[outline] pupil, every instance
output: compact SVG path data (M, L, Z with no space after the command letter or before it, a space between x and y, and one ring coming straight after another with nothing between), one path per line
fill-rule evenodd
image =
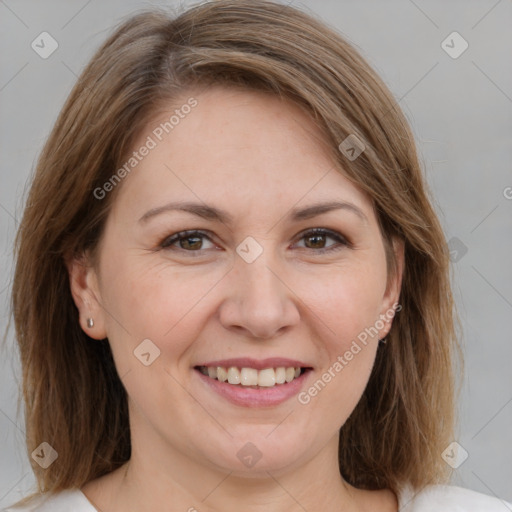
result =
M321 242L323 241L323 235L312 235L308 237L309 240L313 239Z
M196 240L196 244L199 244L199 246L201 242L201 238L196 236L190 236L183 239L182 238L181 244L182 248L187 248L187 247L183 247L183 242L187 242L186 243L190 240ZM196 249L200 248L196 246L197 247L188 247L189 248ZM193 244L190 245L194 245L194 242Z

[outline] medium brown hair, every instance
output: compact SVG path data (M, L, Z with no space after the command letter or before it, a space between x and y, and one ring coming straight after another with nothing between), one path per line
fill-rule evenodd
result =
M353 46L315 17L291 7L266 1L223 0L197 5L177 16L158 10L139 13L124 21L93 56L69 96L39 158L15 246L16 265L11 298L22 368L28 454L45 440L59 453L58 459L46 470L32 462L40 493L79 487L119 467L129 459L131 450L126 393L114 366L109 344L91 339L80 327L65 263L66 255L79 256L96 249L111 206L121 185L99 201L92 192L106 183L125 160L132 144L163 101L175 101L194 86L225 85L265 91L292 101L307 111L320 129L340 172L371 196L386 248L389 276L397 269L391 242L394 237L404 241L405 263L400 296L401 311L395 316L386 344L378 349L373 371L361 400L340 431L339 471L347 481L358 488L399 490L407 483L417 489L429 483L447 482L448 468L440 456L453 437L455 388L452 361L459 348L455 328L456 315L450 286L449 259L444 234L431 204L409 125L388 88ZM351 134L365 143L365 150L352 162L337 147Z

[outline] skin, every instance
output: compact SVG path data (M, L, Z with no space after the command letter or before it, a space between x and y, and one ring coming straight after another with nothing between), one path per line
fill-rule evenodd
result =
M403 246L394 245L400 269L395 276L387 276L384 246L370 198L336 170L319 138L319 131L306 114L291 103L263 93L214 87L188 96L158 113L133 147L139 148L154 128L193 95L199 104L153 149L123 181L100 242L97 267L75 260L68 263L72 293L80 314L81 326L88 335L99 340L108 337L117 369L129 396L132 459L118 470L86 484L81 490L96 508L105 512L172 510L275 512L312 510L337 511L376 510L397 511L397 497L389 490L363 491L350 486L340 477L337 458L338 432L359 401L370 375L379 342L391 328L392 319L308 404L300 404L296 396L277 406L256 409L234 405L204 386L193 367L205 361L233 357L293 357L313 366L304 389L312 385L351 345L354 339L398 303L403 264ZM233 225L202 219L186 212L167 212L140 223L139 218L149 210L176 200L203 202L226 210L234 217ZM286 217L291 209L329 200L344 200L357 206L367 216L365 221L346 208L294 223ZM150 339L160 350L160 356L146 367L132 353L143 339ZM247 263L235 250L248 235L255 239L264 251L253 263ZM204 238L183 240L165 249L158 247L162 240L178 232L194 228L210 232ZM236 454L249 441L263 454L254 467L245 467ZM351 243L344 246L329 235L317 239L301 234L312 227L334 230ZM87 318L94 318L94 327L87 328ZM321 254L322 247L340 249Z

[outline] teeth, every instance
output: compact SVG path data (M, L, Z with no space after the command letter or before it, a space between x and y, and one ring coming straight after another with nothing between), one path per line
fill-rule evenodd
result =
M241 384L245 386L258 385L258 370L251 368L243 368L240 372L241 376Z
M223 382L227 381L228 377L228 375L226 369L222 367L217 367L217 380Z
M291 382L301 374L301 367L289 367L267 368L259 371L253 368L243 368L231 367L227 368L223 367L208 367L202 366L198 368L203 374L208 376L221 382L228 382L229 384L246 386L273 387L277 384L282 384Z
M267 368L269 369L264 369L259 371L258 376L258 385L262 387L271 387L275 385L276 379L275 374L275 370L272 368Z
M282 367L277 367L275 373L275 380L277 384L281 384L285 383L286 379L286 368Z
M239 370L235 367L230 367L227 372L228 376L228 382L231 384L240 384L241 380L241 375Z

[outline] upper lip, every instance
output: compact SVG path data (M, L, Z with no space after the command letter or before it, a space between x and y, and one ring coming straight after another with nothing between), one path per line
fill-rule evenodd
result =
M256 359L244 357L240 358L235 358L211 361L205 362L195 366L220 367L252 368L260 370L268 368L287 367L292 367L311 368L311 366L301 361L285 358L275 357L263 359Z

